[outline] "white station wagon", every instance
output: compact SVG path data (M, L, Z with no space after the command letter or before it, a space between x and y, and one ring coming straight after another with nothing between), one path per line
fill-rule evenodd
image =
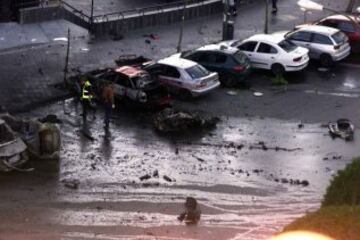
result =
M351 53L351 48L348 41L348 37L344 33L337 29L329 27L313 25L309 25L294 31L286 34L285 38L297 45L305 47L309 49L309 54L310 58L314 59L318 59L322 65L327 66L331 65L335 62L339 61L347 57Z
M179 94L180 97L185 98L195 97L206 94L219 87L220 83L219 78L217 73L209 71L202 66L197 63L190 60L174 57L168 57L148 66L145 68L150 74L153 77L168 87L170 91Z
M306 48L300 47L286 40L282 35L257 34L249 38L242 41L234 41L224 43L237 48L246 54L251 61L252 67L262 69L266 69L270 70L275 74L281 74L285 72L298 71L302 70L307 67L309 60L308 52L309 52Z

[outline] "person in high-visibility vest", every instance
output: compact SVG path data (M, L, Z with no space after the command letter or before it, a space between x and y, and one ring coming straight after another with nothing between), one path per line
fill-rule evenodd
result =
M89 112L91 102L94 97L91 89L92 85L88 78L86 77L82 78L83 82L81 94L80 99L82 103L83 109L83 118L86 122L88 110Z

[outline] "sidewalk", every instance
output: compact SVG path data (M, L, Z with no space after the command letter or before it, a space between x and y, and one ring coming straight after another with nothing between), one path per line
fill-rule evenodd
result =
M0 25L0 69L2 73L0 95L0 104L12 111L25 110L30 106L63 96L65 93L54 88L54 85L62 82L66 50L66 41L55 41L66 37L68 27L72 33L71 44L70 69L80 69L84 71L102 66L114 66L113 60L122 54L132 54L143 55L155 59L162 58L175 53L179 34L179 24L139 30L126 34L124 39L120 41L105 39L96 40L90 43L87 31L65 21L56 21L39 24L17 25L13 23ZM221 40L222 32L222 14L210 17L189 21L185 24L182 48L186 50L198 47L202 45ZM265 6L259 4L260 0L240 8L235 23L235 39L242 39L263 31ZM280 0L278 5L279 11L277 15L269 15L269 32L291 29L303 21L303 13L296 4L297 0ZM315 20L325 13L314 12L308 15L308 20ZM159 39L150 39L143 36L151 33L156 34ZM345 6L344 2L342 6L335 6L340 8ZM323 2L332 2L329 0L323 0Z

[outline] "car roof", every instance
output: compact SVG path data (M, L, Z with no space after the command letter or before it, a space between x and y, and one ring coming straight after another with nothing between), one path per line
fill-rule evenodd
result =
M302 27L298 30L305 30L313 32L320 33L328 35L331 35L339 31L338 29L330 27L315 25L310 25Z
M115 71L119 73L121 73L131 78L133 77L142 76L147 74L147 72L137 67L131 66L124 66L117 68Z
M277 44L285 39L284 38L282 35L276 34L272 35L268 34L256 34L245 40L246 41L260 41L270 43Z
M338 15L333 15L326 17L323 19L321 20L337 20L350 21L350 19L343 15L340 15L336 14ZM358 16L348 15L348 17L349 17L353 20L359 22L360 22L360 18Z
M238 49L233 47L231 47L224 45L214 44L210 44L201 47L195 50L198 51L216 51L228 54L233 54L238 51Z
M197 63L193 61L186 59L176 57L170 56L172 57L165 58L158 61L158 63L167 65L178 68L182 69L186 69L194 66L198 64Z

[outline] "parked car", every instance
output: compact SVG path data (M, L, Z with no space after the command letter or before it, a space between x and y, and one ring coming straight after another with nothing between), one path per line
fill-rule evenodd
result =
M360 17L358 16L353 16L349 15L348 18L342 15L332 15L327 17L326 17L312 23L310 23L303 25L299 25L295 27L295 29L299 29L305 26L310 25L318 25L336 28L340 30L346 34L349 39L349 41L351 48L352 52L356 53L360 53ZM351 17L352 21L349 19Z
M16 170L23 165L28 161L27 147L21 138L15 135L15 134L11 129L5 122L4 120L0 119L0 172L7 172L16 169Z
M290 41L298 45L309 49L309 56L310 58L319 60L323 66L331 66L335 62L337 62L345 58L350 54L351 48L348 41L348 37L343 33L339 30L334 28L314 25L310 25L294 31L285 34L285 38Z
M281 74L285 72L298 71L302 70L307 67L309 62L309 58L308 54L309 50L298 46L287 40L281 35L258 34L242 41L234 41L226 42L224 43L232 47L235 47L246 54L251 61L252 67L262 69L266 69L271 70L275 74Z
M210 72L202 66L193 61L176 57L168 57L157 62L153 64L146 66L145 68L151 75L153 77L168 87L170 91L179 94L182 98L186 98L195 97L206 94L210 92L219 87L220 84L218 74L214 72Z
M151 77L149 73L137 66L123 66L114 69L110 68L95 70L85 74L89 79L92 84L93 89L97 96L101 96L102 90L106 82L110 82L114 83L114 91L115 99L120 100L125 98L125 99L144 106L152 108L160 108L169 106L171 99L165 86L163 86L153 79ZM82 76L79 76L77 80L79 81Z
M200 64L206 68L211 71L217 72L219 75L220 82L225 86L231 87L245 81L251 70L250 61L244 53L235 48L212 44L196 49L197 50L186 51L180 54L174 55L175 56L194 61Z

